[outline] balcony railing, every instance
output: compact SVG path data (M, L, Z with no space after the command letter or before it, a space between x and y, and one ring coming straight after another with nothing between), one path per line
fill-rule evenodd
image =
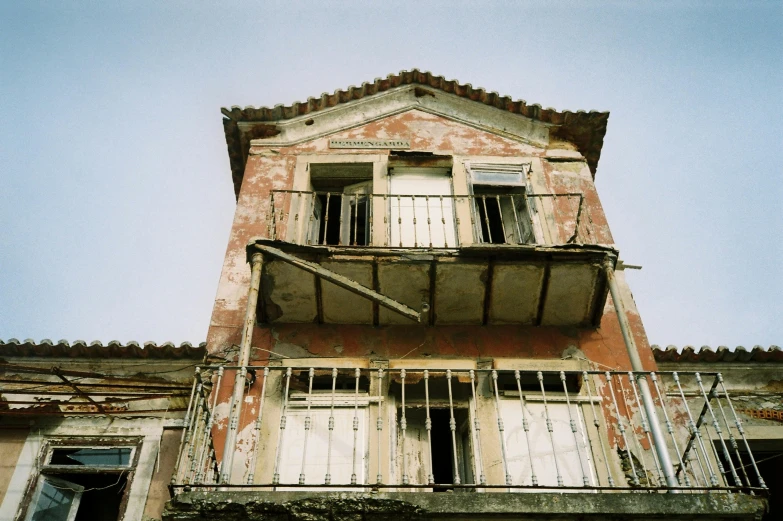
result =
M685 491L692 492L737 491L754 492L766 489L748 444L742 424L719 373L637 373L613 371L532 371L489 369L445 369L313 367L255 367L207 366L197 370L172 489L176 492L193 488L237 487L252 490L334 490L359 491L370 489L433 491L467 489L482 491ZM213 391L238 371L247 379L252 400L240 405L239 444L228 448L234 459L233 469L215 457L213 412L218 401ZM652 395L654 415L640 403L640 379L646 379ZM667 485L661 454L666 454L673 465L678 486ZM665 435L655 440L653 422ZM238 425L228 425L228 430L237 431Z
M586 244L595 242L588 224L590 220L583 193L540 194L414 195L353 193L319 191L273 190L270 195L267 223L269 238L303 245L375 246L391 248L452 248L472 244L551 245L577 243Z

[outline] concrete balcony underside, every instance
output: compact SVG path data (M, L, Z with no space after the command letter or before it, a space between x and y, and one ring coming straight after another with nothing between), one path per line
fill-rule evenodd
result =
M306 246L263 240L255 244L271 245L301 259L315 263L422 313L421 322L428 325L496 325L505 324L590 327L598 325L607 296L607 287L600 263L608 256L616 258L617 252L611 248L593 245L571 245L552 247L525 245L478 245L452 249L401 249L354 247ZM259 321L273 323L315 323L385 325L416 323L410 319L288 263L268 256L265 258L259 302Z
M410 492L372 493L296 492L194 491L180 494L169 502L163 515L165 521L216 520L283 520L336 521L458 519L473 520L500 519L553 520L595 519L640 520L758 520L766 509L766 500L758 496L722 493L702 494L618 493L550 493L528 492L506 493L414 493Z

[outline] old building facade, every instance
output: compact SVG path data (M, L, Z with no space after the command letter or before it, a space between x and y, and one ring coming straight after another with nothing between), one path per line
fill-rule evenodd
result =
M156 453L171 463L164 471L144 470L169 484L170 498L163 519L383 519L395 518L658 519L759 519L765 509L767 488L751 452L754 441L743 426L749 419L733 394L740 389L711 366L661 366L648 342L594 184L609 113L544 109L414 69L286 107L222 109L237 204L204 351L188 386L177 374L178 391L190 397L162 424L177 430ZM29 514L44 481L57 479L52 449L25 448L42 464L18 472L25 485L1 505L17 519L50 519ZM149 417L109 431L120 437L129 429L164 429ZM143 515L160 515L160 500ZM142 519L137 508L122 519Z
M315 515L332 518L397 514L430 517L527 516L540 519L556 513L643 518L667 515L750 518L763 509L763 483L754 475L741 476L740 445L716 453L701 407L671 393L704 380L706 403L728 407L715 374L660 375L633 300L594 183L609 113L554 111L414 70L289 106L223 109L224 125L238 202L207 340L212 363L204 367L198 380L213 391L192 406L211 419L191 420L193 455L183 451L167 516L178 520L229 511L252 517Z

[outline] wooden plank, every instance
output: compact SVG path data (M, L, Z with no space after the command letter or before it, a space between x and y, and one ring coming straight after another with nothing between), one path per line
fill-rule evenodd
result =
M344 276L338 274L319 265L286 253L274 247L263 245L255 245L257 249L262 252L310 273L379 304L406 317L419 322L421 318L421 314L411 308L362 285Z

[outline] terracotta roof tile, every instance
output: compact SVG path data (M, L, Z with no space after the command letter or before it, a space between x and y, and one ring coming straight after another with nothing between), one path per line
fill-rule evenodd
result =
M177 346L170 342L159 344L152 342L145 342L143 347L133 341L124 344L114 339L105 345L99 341L95 341L88 343L83 340L76 340L71 343L66 340L60 340L55 343L48 339L44 339L39 342L29 339L22 341L13 338L6 340L0 339L0 357L35 357L90 358L121 358L200 359L204 357L206 350L206 342L194 346L186 341Z
M665 348L656 345L652 346L655 359L659 362L769 362L778 363L783 362L783 351L780 347L773 345L768 347L756 346L749 350L742 346L731 349L725 346L720 346L716 349L706 346L697 349L692 346L685 346L680 350L675 346L670 345Z
M289 119L333 107L337 105L377 94L399 86L415 84L423 85L536 120L560 126L558 133L562 138L572 141L585 157L594 176L596 171L604 139L609 113L596 111L558 111L552 108L543 108L538 104L529 104L524 100L514 100L510 97L454 80L449 80L429 72L413 69L363 83L360 87L350 86L344 90L337 89L333 94L323 93L318 97L311 97L305 102L296 101L289 105L278 104L271 108L247 106L243 108L236 106L221 111L227 119L223 121L236 195L238 196L244 171L245 149L248 145L239 137L238 122L270 122Z

